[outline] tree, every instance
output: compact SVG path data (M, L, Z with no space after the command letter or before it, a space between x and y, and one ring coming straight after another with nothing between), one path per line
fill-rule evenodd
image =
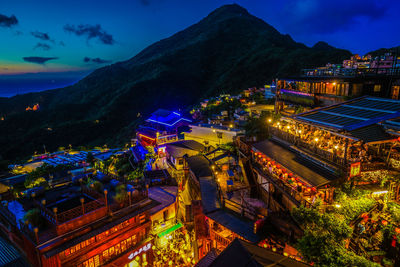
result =
M26 212L23 218L24 220L25 221L29 221L27 222L35 227L39 227L42 226L43 222L43 219L38 208L33 208L35 209L31 209Z
M346 250L345 246L346 240L350 238L352 234L352 228L347 223L345 217L337 214L322 213L318 211L318 207L314 208L301 207L292 209L292 217L301 225L304 230L304 234L298 241L296 246L306 261L313 262L318 266L379 266L360 256Z
M116 193L114 197L114 199L119 205L123 205L127 200L128 198L128 194L125 185L121 184L116 187Z

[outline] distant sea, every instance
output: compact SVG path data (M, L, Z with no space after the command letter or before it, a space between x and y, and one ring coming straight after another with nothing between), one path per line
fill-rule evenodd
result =
M33 92L37 92L52 89L62 88L73 84L77 82L84 77L88 73L76 72L72 74L68 73L67 75L59 73L53 74L35 74L13 75L0 75L0 97L11 97L19 94L23 94Z

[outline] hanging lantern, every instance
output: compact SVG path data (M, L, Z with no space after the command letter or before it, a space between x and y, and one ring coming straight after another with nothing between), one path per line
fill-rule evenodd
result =
M400 228L398 227L396 227L395 230L396 233L399 234L400 234Z
M381 221L382 225L387 226L388 224L389 223L385 220L383 220Z

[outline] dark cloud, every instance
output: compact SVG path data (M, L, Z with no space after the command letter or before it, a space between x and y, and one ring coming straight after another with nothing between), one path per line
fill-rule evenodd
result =
M23 60L26 62L38 64L44 65L47 61L52 60L58 59L58 57L38 57L32 56L30 57L23 57Z
M317 33L319 34L332 33L337 31L349 29L361 19L376 20L384 17L389 8L391 7L390 0L339 0L333 1L305 0L289 0L281 13L285 27L288 30L306 33Z
M51 46L45 43L37 43L35 47L33 48L36 49L41 49L47 51L51 49Z
M107 60L99 58L94 58L84 57L83 61L87 63L91 63L102 64L110 63L112 62L111 60Z
M91 39L96 38L101 42L108 45L112 45L116 42L115 41L112 35L106 32L99 24L95 25L82 24L75 26L77 25L70 25L68 24L64 26L64 30L67 32L73 33L78 36L86 36L87 40Z
M12 15L9 17L5 15L1 14L0 15L0 27L8 27L8 28L18 24L18 19L13 15Z
M41 32L37 31L33 32L31 32L31 35L38 39L45 41L53 41L48 34L48 33Z

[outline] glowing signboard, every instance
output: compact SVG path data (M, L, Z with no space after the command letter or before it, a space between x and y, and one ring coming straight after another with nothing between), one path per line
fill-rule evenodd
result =
M352 177L360 175L361 171L361 162L358 162L351 164L350 169L350 177Z
M152 244L150 243L148 243L139 249L131 253L128 257L129 260L131 260L143 252L145 252L149 250L152 246Z

